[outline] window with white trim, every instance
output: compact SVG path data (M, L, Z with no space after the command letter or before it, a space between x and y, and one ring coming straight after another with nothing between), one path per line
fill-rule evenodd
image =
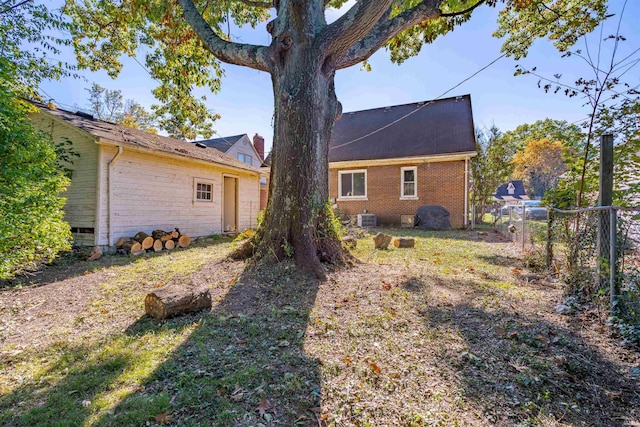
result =
M338 183L339 189L339 198L344 199L362 199L367 197L366 184L366 170L353 170L349 171L339 171Z
M195 180L195 201L202 202L213 202L213 184L209 182Z
M237 159L241 162L245 162L245 155L240 153L237 154Z
M401 198L417 198L417 167L401 167Z

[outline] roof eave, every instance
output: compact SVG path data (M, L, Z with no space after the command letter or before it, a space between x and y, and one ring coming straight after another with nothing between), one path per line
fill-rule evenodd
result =
M210 166L216 166L225 169L230 169L234 171L242 171L246 173L262 176L263 172L255 168L248 168L240 167L221 162L199 158L179 153L174 153L164 150L156 149L140 146L134 143L119 141L114 141L101 137L96 141L99 145L120 146L124 146L135 151L146 153L152 153L158 155L186 160L195 162Z
M403 157L383 159L358 160L338 161L330 162L329 167L334 169L339 168L348 167L379 166L411 163L430 163L435 162L458 161L468 159L477 155L477 151L467 151L469 152L452 153L448 153L436 155L420 156Z

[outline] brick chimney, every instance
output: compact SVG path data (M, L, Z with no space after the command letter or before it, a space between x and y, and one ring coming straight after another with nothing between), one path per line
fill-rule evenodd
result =
M256 133L253 138L253 143L255 148L261 159L262 160L264 160L264 138L258 134Z

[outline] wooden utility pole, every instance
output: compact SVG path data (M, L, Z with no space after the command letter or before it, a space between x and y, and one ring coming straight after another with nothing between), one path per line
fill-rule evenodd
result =
M615 251L615 230L616 226L615 215L611 215L610 209L599 211L598 243L598 250L599 288L602 289L610 285L610 295L613 308L617 299L617 293L615 289L615 273ZM600 145L599 207L612 206L613 178L613 135L602 135Z

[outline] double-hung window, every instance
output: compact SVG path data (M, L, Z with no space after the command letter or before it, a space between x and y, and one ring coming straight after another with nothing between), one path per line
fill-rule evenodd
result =
M348 171L339 171L338 183L339 197L341 199L364 199L367 197L366 170L352 170Z
M401 167L401 189L400 198L417 198L417 167L413 166L414 167Z

